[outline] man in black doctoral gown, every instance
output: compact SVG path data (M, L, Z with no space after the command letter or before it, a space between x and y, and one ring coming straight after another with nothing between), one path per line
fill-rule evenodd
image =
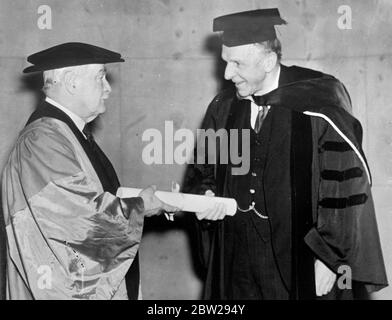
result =
M343 84L333 77L320 72L295 66L287 67L281 64L281 44L277 38L274 26L285 24L277 8L236 13L216 18L214 22L214 31L222 31L222 57L226 62L225 79L233 82L234 86L219 93L209 105L202 125L202 129L238 129L241 133L250 132L250 169L246 174L238 175L233 174L236 164L219 162L219 149L216 148L217 164L199 162L188 168L185 191L236 198L238 210L234 216L225 216L225 209L221 206L197 214L198 219L197 228L201 246L200 256L207 270L204 298L213 299L353 299L366 288L369 293L388 286L378 233L371 191L371 177L361 145L362 139L361 125L351 114L351 101Z

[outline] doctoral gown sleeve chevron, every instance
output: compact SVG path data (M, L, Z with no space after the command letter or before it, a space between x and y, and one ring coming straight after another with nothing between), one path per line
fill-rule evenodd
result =
M333 270L337 273L343 274L350 269L352 279L365 285L369 292L376 291L387 286L386 274L380 242L371 190L371 178L366 161L362 153L355 145L360 146L362 138L360 129L356 143L343 139L338 130L333 123L320 118L312 118L314 131L318 141L314 159L318 167L318 184L313 196L315 207L316 217L314 226L305 237L305 241L319 259L323 261Z

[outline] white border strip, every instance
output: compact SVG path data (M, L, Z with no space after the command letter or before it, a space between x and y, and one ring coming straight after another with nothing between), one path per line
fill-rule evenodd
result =
M360 159L366 171L368 178L370 184L372 184L370 173L365 161L358 149L355 146L339 129L333 122L332 120L325 115L324 114L307 111L303 112L303 113L310 116L314 116L322 118L328 122L335 130L351 147Z

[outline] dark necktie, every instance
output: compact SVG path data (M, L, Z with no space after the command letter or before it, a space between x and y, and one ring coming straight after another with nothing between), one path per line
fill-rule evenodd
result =
M95 169L99 172L100 179L104 189L106 191L116 194L117 189L120 185L118 178L112 165L110 161L98 145L94 139L90 125L86 124L82 131L85 135L88 147L93 158L91 160L94 164Z
M266 106L266 102L264 97L262 96L252 96L254 101L259 107L259 112L258 112L255 124L254 131L257 133L259 133L261 129L262 125L263 122L267 114L268 110Z
M86 124L83 129L83 133L86 137L88 142L92 145L95 143L94 137L93 137L91 129L89 125L87 124Z
M110 193L116 194L117 189L120 185L118 178L112 165L110 161L101 149L94 139L90 125L86 124L82 131L86 138L88 145L89 149L93 156L93 161L97 167L96 170L98 170L100 176L104 178L101 182L103 186L105 191L112 192Z

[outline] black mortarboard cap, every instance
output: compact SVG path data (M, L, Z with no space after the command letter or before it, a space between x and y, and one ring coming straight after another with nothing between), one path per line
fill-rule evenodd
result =
M269 9L262 9L242 12L221 16L214 19L213 24L213 32L223 31L222 40L223 44L229 47L261 42L276 39L275 25L279 25L286 24L286 21L281 18L278 8L273 8Z
M70 42L55 46L31 55L26 60L34 65L28 67L23 70L24 73L29 73L38 71L42 71L74 66L89 64L104 64L118 62L124 62L119 53L96 46L84 43Z

